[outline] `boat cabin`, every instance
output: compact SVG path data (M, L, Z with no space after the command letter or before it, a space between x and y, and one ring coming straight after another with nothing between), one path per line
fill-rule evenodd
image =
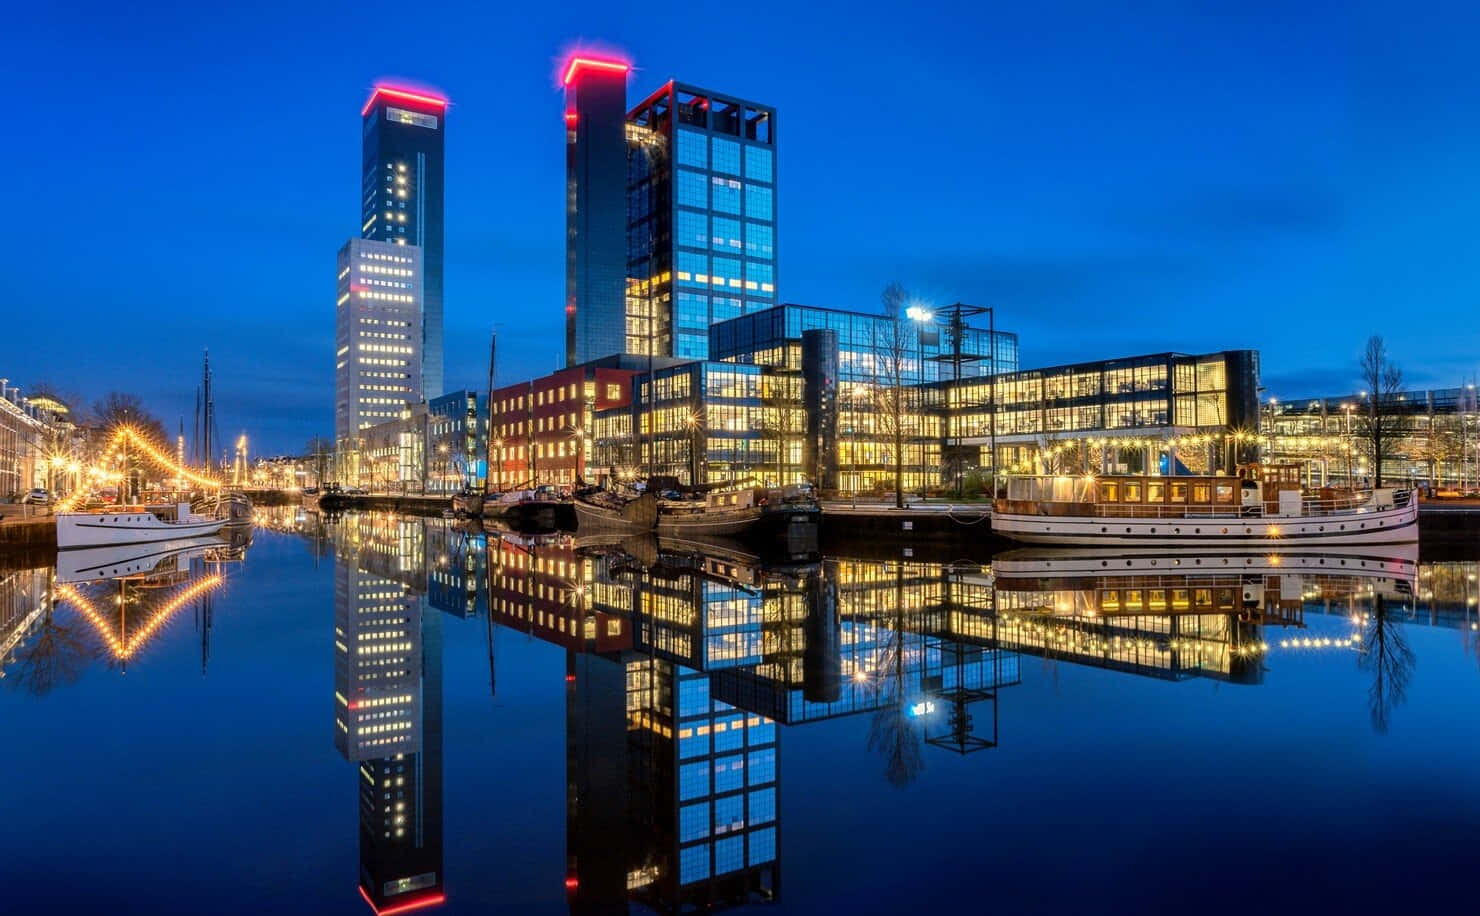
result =
M1202 516L1301 516L1304 496L1299 465L1250 465L1239 468L1239 476L1101 476L1011 477L1007 482L1007 498L998 501L997 512L1009 513L1135 517Z

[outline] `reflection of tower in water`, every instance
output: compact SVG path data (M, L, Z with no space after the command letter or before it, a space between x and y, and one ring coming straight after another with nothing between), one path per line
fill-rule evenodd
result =
M441 628L440 616L426 610L420 558L400 557L404 549L420 549L420 540L398 537L378 538L375 530L361 532L376 543L344 544L337 560L335 598L336 745L350 761L356 761L360 822L360 893L376 913L402 912L443 903ZM362 559L369 560L376 573L358 567Z
M567 700L568 860L566 886L572 912L624 912L629 898L665 912L773 900L777 897L778 745L774 722L710 698L708 675L637 651L610 655L570 652L568 656Z

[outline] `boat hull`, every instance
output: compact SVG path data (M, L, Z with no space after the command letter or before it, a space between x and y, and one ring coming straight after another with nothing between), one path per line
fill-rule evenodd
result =
M121 513L61 513L56 516L58 550L65 550L92 547L140 544L215 535L226 525L227 519L212 519L196 522L166 523L151 513L142 511Z
M1025 543L1074 546L1170 547L1195 544L1222 547L1275 549L1297 546L1350 545L1417 542L1418 538L1418 502L1410 500L1407 505L1389 509L1318 516L1262 517L1199 517L1153 518L1045 515L993 512L991 523L994 533Z
M651 496L643 496L621 508L599 506L577 497L573 502L578 531L582 533L623 533L651 531L655 528L654 518L655 506ZM646 500L645 507L637 507L637 502Z

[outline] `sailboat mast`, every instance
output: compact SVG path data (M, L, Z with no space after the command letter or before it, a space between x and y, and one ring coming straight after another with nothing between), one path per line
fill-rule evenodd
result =
M495 433L493 424L494 410L493 393L495 385L496 371L496 330L490 333L490 352L488 372L487 395L487 409L488 413L486 442L491 444ZM498 490L501 490L502 444L500 439L497 455ZM489 485L492 480L492 475L485 473L484 493L485 499L489 492ZM489 457L494 457L492 448L488 448Z

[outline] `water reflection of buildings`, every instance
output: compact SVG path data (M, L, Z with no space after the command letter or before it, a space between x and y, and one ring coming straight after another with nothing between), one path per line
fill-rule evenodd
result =
M442 716L442 653L440 616L426 608L426 528L420 520L366 515L343 523L335 533L335 744L348 760L356 762L360 821L360 893L373 910L382 914L438 905L445 900L443 865Z
M631 899L663 911L771 900L779 895L779 738L776 725L889 709L908 721L905 741L937 719L944 744L962 751L996 744L994 707L990 737L976 736L967 707L1018 681L1016 654L947 638L938 589L922 586L926 567L879 564L820 564L768 568L750 556L716 545L702 549L645 541L593 548L566 538L489 540L490 610L499 622L567 648L568 802L568 891L573 911L619 910Z
M40 631L48 615L50 598L48 587L51 570L47 567L33 567L0 571L0 678L6 677L16 661L17 650Z

